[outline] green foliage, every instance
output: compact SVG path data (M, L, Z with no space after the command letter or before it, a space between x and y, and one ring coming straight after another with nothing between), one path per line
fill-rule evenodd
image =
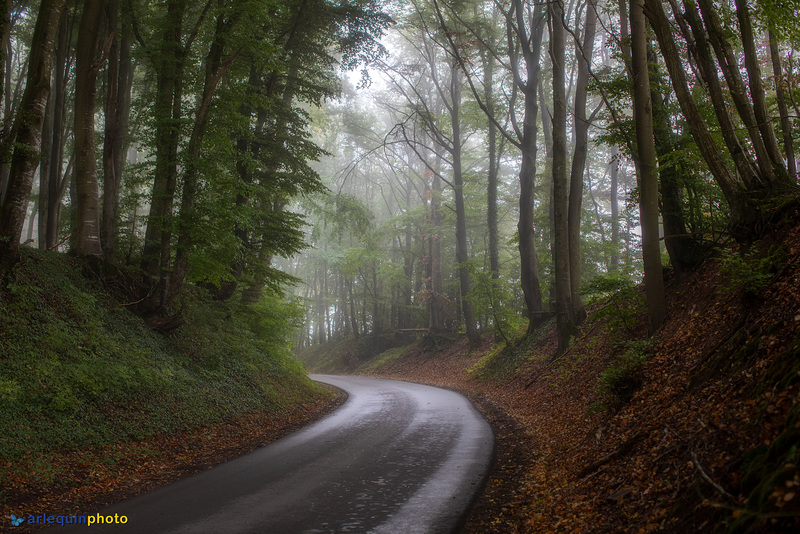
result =
M592 314L595 320L607 319L607 329L609 334L614 334L624 330L632 334L638 318L645 312L645 297L633 281L616 271L615 271L607 274L600 275L582 285L581 293L585 298L588 306L598 304L599 308Z
M321 230L328 230L333 239L341 241L344 237L349 235L358 238L365 236L373 227L374 214L366 205L354 196L345 194L332 195L327 194L320 197L319 202L314 202L310 208L311 213L317 217L317 222L312 233L312 241L318 241L321 237Z
M765 256L761 255L758 250L754 249L749 252L738 253L734 250L728 249L721 251L720 270L727 278L728 284L722 287L722 291L727 294L735 294L745 298L752 298L758 295L768 284L775 272L786 262L787 254L785 246L771 248Z
M797 24L797 15L800 10L800 1L796 0L758 0L755 4L755 12L758 19L756 22L761 27L769 28L782 39L790 40L796 46L800 41L800 29Z
M120 441L138 440L158 434L190 429L251 410L274 411L316 394L318 390L306 377L302 366L289 351L292 336L303 315L298 303L268 291L259 303L248 307L236 301L215 302L196 289L185 293L182 312L187 322L170 340L156 333L102 290L98 283L81 276L82 265L67 257L25 249L23 259L14 272L7 291L0 294L0 426L6 430L0 445L0 462L9 467L0 474L0 488L5 478L21 473L40 478L42 485L55 480L47 458L65 450L89 450Z
M484 315L490 318L496 333L508 345L514 341L513 336L520 330L520 326L526 322L519 312L521 306L515 297L513 285L507 280L500 278L494 278L491 271L479 270L473 267L469 270L472 278L472 287L467 298L471 301L478 316Z
M604 403L606 407L611 408L618 407L628 402L642 385L641 369L648 357L648 353L652 346L651 339L639 339L627 343L625 352L618 356L615 362L600 374L598 378L598 392L605 399Z

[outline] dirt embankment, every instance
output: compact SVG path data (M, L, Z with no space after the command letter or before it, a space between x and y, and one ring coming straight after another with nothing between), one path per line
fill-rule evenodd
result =
M692 275L669 283L669 320L651 340L644 340L643 316L620 323L612 313L595 313L582 325L580 335L564 354L554 359L556 341L552 325L546 325L533 341L500 351L489 337L476 349L457 337L426 337L406 349L366 361L354 371L448 387L466 393L488 417L497 431L498 455L495 468L467 526L467 532L794 532L800 530L800 474L796 466L800 456L800 236L797 226L786 229L782 243L761 243L756 253L710 259Z

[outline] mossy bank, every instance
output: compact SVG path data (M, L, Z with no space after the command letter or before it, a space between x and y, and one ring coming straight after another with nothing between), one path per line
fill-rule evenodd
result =
M135 445L256 414L260 420L279 419L332 395L311 381L288 348L294 327L301 316L297 305L271 293L257 304L245 306L234 298L223 303L209 298L197 287L186 292L180 303L184 325L166 335L154 331L130 310L129 304L107 290L103 281L85 261L62 255L26 249L20 262L0 292L0 428L4 429L0 446L0 507L8 509L32 503L35 498L79 484L92 485L93 464L113 471L115 463L124 463L129 451L143 452ZM158 458L161 452L150 445L144 455L148 459ZM80 468L63 458L80 457Z

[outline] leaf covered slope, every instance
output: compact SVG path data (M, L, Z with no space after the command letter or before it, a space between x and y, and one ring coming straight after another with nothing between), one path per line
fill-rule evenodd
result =
M800 228L792 222L773 235L783 235L781 243L762 241L748 251L720 254L683 280L669 281L669 321L648 341L642 307L616 296L600 302L565 353L555 359L557 340L553 324L545 325L534 340L501 349L487 338L480 349L470 349L467 342L426 336L398 357L388 358L374 370L380 357L368 360L355 370L464 390L496 422L492 410L500 409L510 416L514 424L502 423L498 433L501 458L467 526L467 532L783 532L800 529L800 403ZM517 451L503 458L503 448Z

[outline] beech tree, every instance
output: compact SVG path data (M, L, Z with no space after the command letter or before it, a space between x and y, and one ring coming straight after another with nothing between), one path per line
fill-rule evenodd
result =
M75 139L75 179L77 195L77 234L75 240L75 248L78 253L85 256L101 256L99 187L96 163L94 114L95 110L96 78L100 66L96 53L100 37L100 24L104 11L102 2L98 0L88 0L84 3L76 46L76 79L74 125Z
M60 17L67 4L64 0L43 0L38 12L29 59L29 67L25 88L10 136L14 141L15 148L13 152L7 189L2 196L3 200L0 206L0 279L4 278L18 258L20 237L36 170L39 164L38 156L41 142L41 136L46 104L50 89L52 58Z
M651 332L655 332L666 318L666 302L658 236L658 182L657 159L653 128L653 108L647 49L647 34L643 0L632 0L630 6L631 62L633 83L634 119L636 124L637 166L639 181L640 198L639 202L642 228L642 250L649 326Z

